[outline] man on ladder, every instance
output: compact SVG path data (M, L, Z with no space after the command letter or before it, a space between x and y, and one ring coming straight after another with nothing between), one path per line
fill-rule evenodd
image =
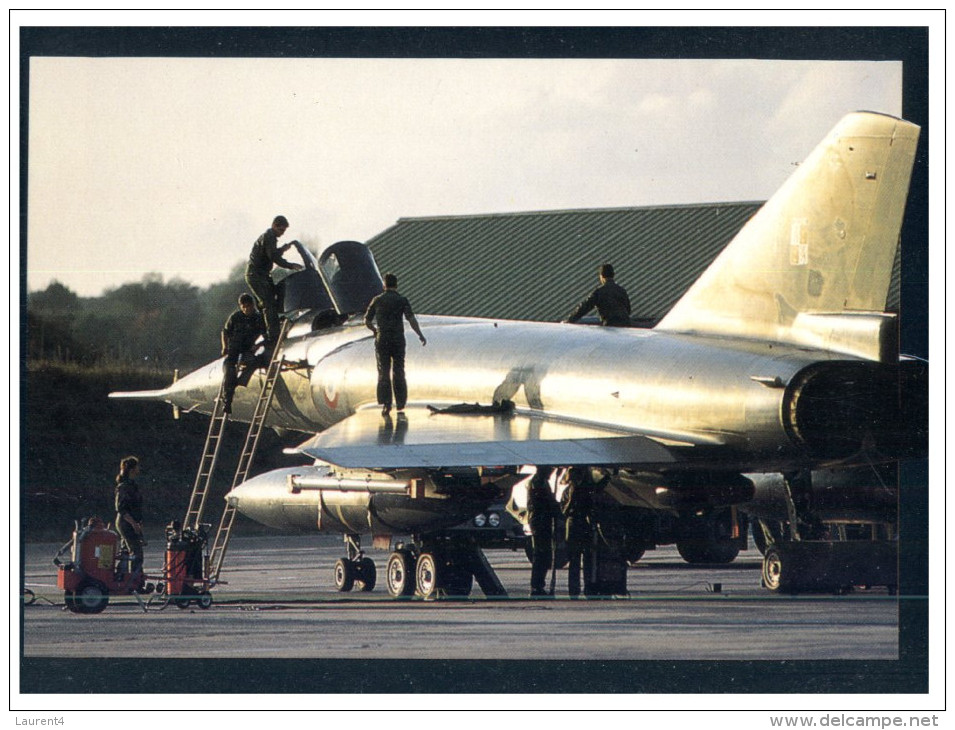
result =
M262 314L256 311L254 298L249 293L244 293L238 299L239 309L232 313L227 320L221 333L222 345L222 353L225 357L223 365L223 412L230 415L235 388L239 385L246 386L254 370L258 364L254 351L258 337L266 335ZM242 371L240 377L239 370L240 362Z
M198 529L202 518L225 427L227 408L231 403L232 392L228 393L229 400L225 401L225 380L210 422L209 430L187 513L183 523L183 529ZM288 331L290 320L284 319L279 331L275 350L271 356L262 387L250 420L249 428L232 485L233 489L247 478L272 399L275 385L281 374L285 360L281 352L281 345ZM235 504L227 503L212 546L207 577L211 588L218 580L236 512ZM257 361L249 366L249 372L255 368Z

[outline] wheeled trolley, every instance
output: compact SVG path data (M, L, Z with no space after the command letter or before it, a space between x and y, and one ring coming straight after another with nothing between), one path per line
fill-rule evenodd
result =
M156 601L162 609L171 602L183 610L193 604L203 609L207 609L212 605L211 582L209 575L209 557L207 549L209 524L201 524L194 528L182 528L178 521L174 521L166 527L166 547L163 574L163 582L159 585L157 594L150 602Z
M57 586L64 591L65 606L72 612L88 614L99 613L108 605L110 595L134 595L143 607L142 595L152 593L156 587L142 570L130 571L130 554L121 547L120 536L98 517L91 517L82 524L77 520L72 537L54 556L53 562L57 567Z

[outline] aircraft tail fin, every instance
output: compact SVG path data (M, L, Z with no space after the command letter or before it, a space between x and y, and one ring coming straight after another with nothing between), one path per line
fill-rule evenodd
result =
M904 120L873 112L855 112L844 117L770 200L757 212L658 325L656 329L772 340L819 348L875 360L884 360L897 354L895 317L884 312L920 128Z

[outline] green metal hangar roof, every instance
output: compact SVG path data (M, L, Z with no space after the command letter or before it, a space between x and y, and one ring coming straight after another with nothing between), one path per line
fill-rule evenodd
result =
M664 315L761 205L761 201L673 206L545 211L458 216L400 218L395 225L367 241L382 273L393 272L399 276L399 289L410 298L417 313L546 321L561 321L597 284L597 267L606 261L615 265L616 279L630 294L634 322L650 326ZM898 311L898 260L889 297L889 310Z

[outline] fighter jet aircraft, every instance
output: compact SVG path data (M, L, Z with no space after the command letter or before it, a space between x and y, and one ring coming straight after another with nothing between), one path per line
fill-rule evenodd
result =
M424 315L417 317L429 344L407 350L409 400L404 419L380 414L373 338L361 319L368 301L381 290L381 278L369 250L357 242L339 242L317 259L299 245L305 268L283 280L284 308L292 323L281 350L285 363L265 425L310 434L294 451L315 460L311 466L291 467L253 477L226 495L242 514L274 527L343 532L352 546L335 571L340 588L374 585L374 568L354 541L363 534L388 547L394 535L410 535L390 556L386 576L391 595L469 592L472 572L458 547L430 537L478 512L526 477L526 466L590 467L596 477L610 476L602 498L620 507L605 534L626 555L654 546L662 523L690 561L731 561L746 540L747 509L764 553L763 581L773 591L791 591L874 583L895 586L897 484L891 467L900 459L926 452L908 408L927 387L927 363L898 354L897 317L884 311L920 129L906 120L860 111L843 118L653 330ZM113 393L112 397L163 400L185 411L212 413L222 376L222 361L217 359L160 391ZM876 507L879 529L862 544L835 539L826 524L852 520ZM233 419L251 420L262 375L235 396ZM478 409L447 408L467 403Z

